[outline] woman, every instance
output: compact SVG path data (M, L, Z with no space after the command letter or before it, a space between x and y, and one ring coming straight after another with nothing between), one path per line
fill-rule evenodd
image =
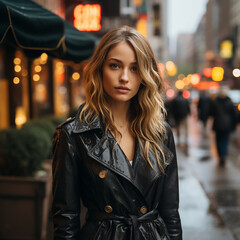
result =
M84 77L86 94L86 103L80 107L79 111L75 118L69 120L58 127L54 138L53 177L53 218L55 230L54 239L69 239L74 240L85 239L106 239L110 240L151 239L181 239L181 225L178 210L178 174L174 142L172 133L168 125L164 121L164 103L159 92L163 90L163 83L158 72L156 60L149 44L142 35L132 28L126 26L109 32L101 40L85 71ZM85 225L80 230L80 198L88 210Z

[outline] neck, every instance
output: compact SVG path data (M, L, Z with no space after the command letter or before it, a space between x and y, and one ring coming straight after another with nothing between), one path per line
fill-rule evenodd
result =
M129 123L130 119L129 113L130 103L130 102L128 103L115 103L117 104L111 103L111 105L110 105L114 120L114 123L117 128L121 128L125 126Z

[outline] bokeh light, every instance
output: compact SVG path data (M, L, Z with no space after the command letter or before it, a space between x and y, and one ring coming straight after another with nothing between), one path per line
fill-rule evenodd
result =
M224 69L221 67L214 67L212 73L212 79L215 81L222 81L224 76Z

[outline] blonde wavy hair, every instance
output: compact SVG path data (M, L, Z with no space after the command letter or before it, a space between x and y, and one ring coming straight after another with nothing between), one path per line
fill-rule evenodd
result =
M86 95L86 103L81 111L80 118L85 120L88 123L93 122L100 115L105 127L105 134L109 130L119 134L119 132L114 125L113 117L107 100L107 96L103 88L102 75L102 69L108 53L116 45L121 42L125 42L129 44L135 52L139 74L141 78L141 84L138 92L136 96L134 96L131 102L131 131L138 140L140 144L140 148L143 156L153 169L153 167L149 157L149 149L155 154L159 167L164 174L164 166L166 163L164 152L158 143L164 141L166 133L165 127L163 123L165 118L165 113L164 102L161 94L164 88L162 80L158 71L157 62L150 45L146 39L135 29L127 26L123 26L112 30L105 34L98 45L92 57L86 67L83 75ZM158 152L159 151L162 156L162 162Z

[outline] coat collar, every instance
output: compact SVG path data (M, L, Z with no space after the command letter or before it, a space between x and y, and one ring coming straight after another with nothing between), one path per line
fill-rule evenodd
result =
M162 174L160 169L158 166L157 161L153 153L149 151L149 155L153 168L152 168L143 157L141 153L139 144L136 140L135 154L132 167L127 158L122 150L111 133L107 130L107 134L104 134L102 136L91 149L88 149L88 155L99 163L103 165L110 170L130 181L144 196L151 186L154 179ZM73 133L82 133L94 130L100 130L104 133L104 127L100 115L96 120L90 124L84 123L86 122L80 120L79 115L83 106L81 105L79 110L73 123ZM173 154L164 144L160 143L162 149L163 149L168 165L173 160ZM159 152L160 160L162 158ZM163 166L166 168L167 165Z
M79 108L79 109L75 118L73 125L73 132L76 133L80 133L92 130L99 129L103 131L104 131L104 127L100 116L98 116L96 120L93 122L89 124L88 124L80 119L80 114L85 104L82 104Z

